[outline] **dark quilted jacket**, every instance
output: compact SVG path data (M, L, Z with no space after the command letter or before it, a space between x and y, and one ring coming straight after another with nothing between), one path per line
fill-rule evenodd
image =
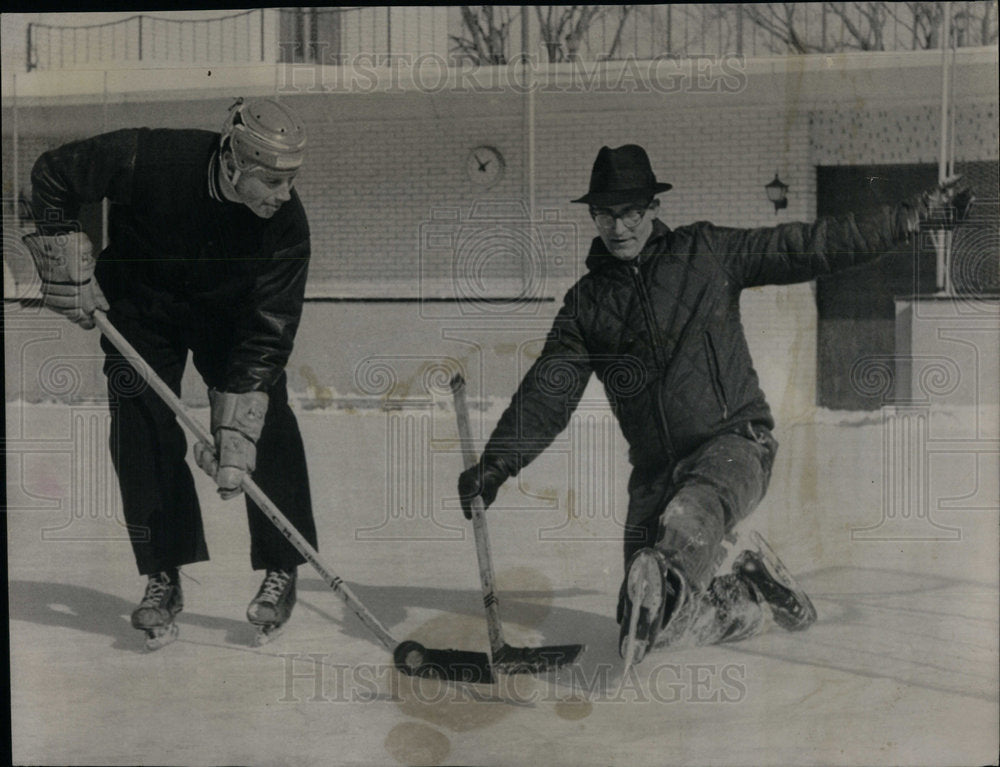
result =
M217 161L218 134L202 130L124 129L68 144L41 155L32 171L34 214L40 230L49 232L73 225L81 204L110 199L109 229L110 245L98 258L97 279L115 309L154 325L182 325L223 337L228 355L225 389L237 392L267 389L282 372L290 354L301 315L310 252L309 229L305 213L296 192L269 220L260 218L242 204L216 199L210 192L208 179Z
M502 464L512 476L536 457L567 425L593 371L601 381L629 445L630 462L641 467L672 465L713 435L741 428L748 421L773 427L773 419L754 370L740 316L739 301L741 290L754 286L800 282L872 260L904 237L913 206L902 204L870 215L755 229L722 228L703 221L672 231L658 220L639 258L625 262L609 254L599 237L594 240L587 262L588 273L568 292L539 357L524 378L486 446L485 458Z

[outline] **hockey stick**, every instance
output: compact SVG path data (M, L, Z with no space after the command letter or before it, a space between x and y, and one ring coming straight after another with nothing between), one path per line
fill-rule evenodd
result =
M490 642L493 669L504 674L527 673L541 673L574 662L586 647L580 644L542 647L514 647L507 644L503 635L498 599L496 595L491 550L482 499L478 496L472 500L472 520ZM462 444L464 466L468 469L476 465L477 460L472 441L465 390L465 380L457 373L451 381L460 440Z
M491 682L492 678L488 656L484 653L454 650L429 649L414 641L397 642L386 628L364 605L341 578L324 563L315 548L306 540L248 475L242 479L242 489L260 508L263 513L315 569L325 582L393 655L396 666L402 672L410 675L473 682ZM95 324L114 347L127 359L138 374L161 398L170 409L197 439L210 445L215 445L213 436L202 424L194 419L177 396L112 324L103 312L97 310L94 315Z

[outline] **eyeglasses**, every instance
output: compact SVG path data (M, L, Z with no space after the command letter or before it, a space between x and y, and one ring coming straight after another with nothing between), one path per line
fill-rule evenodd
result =
M633 229L639 225L644 215L650 207L651 203L647 203L642 206L629 208L622 212L617 214L607 209L590 208L590 214L596 225L604 229L613 229L615 225L616 220L620 219L626 228Z

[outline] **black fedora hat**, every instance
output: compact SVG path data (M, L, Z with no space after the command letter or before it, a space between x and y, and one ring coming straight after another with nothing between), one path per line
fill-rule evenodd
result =
M572 202L601 206L615 205L664 192L672 188L671 184L657 181L651 167L647 153L642 147L634 144L629 144L613 149L606 146L601 148L593 166L588 193Z

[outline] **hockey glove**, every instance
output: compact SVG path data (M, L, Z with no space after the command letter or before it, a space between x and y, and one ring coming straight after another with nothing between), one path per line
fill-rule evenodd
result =
M42 283L43 305L86 329L95 327L93 312L98 309L107 311L109 306L94 276L96 263L91 242L84 232L68 232L55 235L28 234L22 237L31 254Z
M967 218L975 198L970 188L961 182L962 175L954 175L946 179L938 186L921 194L916 207L917 221L911 224L911 231L922 230L950 230L955 228Z
M484 509L488 509L495 499L499 488L509 475L507 469L500 463L487 458L461 473L458 480L458 490L465 519L472 520L472 501L477 496L481 497Z
M255 470L256 444L262 430L269 401L267 393L262 391L239 393L221 392L210 388L209 393L211 412L211 429L215 442L214 446L199 441L194 447L195 459L199 466L216 481L219 495L226 501L242 493L242 479Z

